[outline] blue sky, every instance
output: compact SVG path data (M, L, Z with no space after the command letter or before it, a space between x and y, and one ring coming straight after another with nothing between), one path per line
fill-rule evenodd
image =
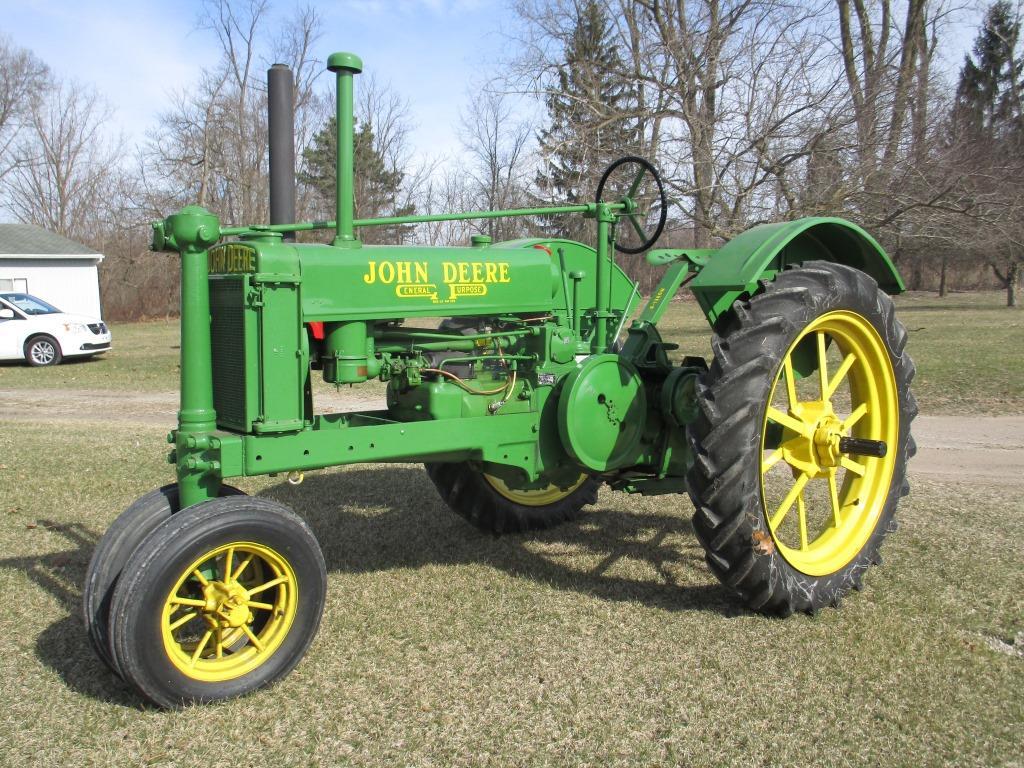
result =
M196 81L203 65L213 65L218 55L211 33L196 29L202 0L135 0L131 3L75 0L0 0L0 31L50 64L57 75L95 86L115 108L115 120L129 143L140 140L153 124L170 91L184 88ZM372 72L410 102L413 124L412 147L418 156L452 156L458 153L457 122L470 88L494 73L499 63L513 53L507 34L516 26L510 0L339 0L315 3L324 21L324 33L316 51L321 58L336 50L350 50L362 56L366 72ZM966 9L943 48L946 65L955 71L974 36L979 11ZM271 19L285 19L300 2L279 0L272 5ZM322 87L331 87L325 76Z
M169 92L196 82L202 67L216 63L216 44L210 32L195 29L202 5L200 0L137 0L127 3L92 0L0 0L0 32L38 55L59 75L95 86L115 109L115 120L129 142L141 139L163 107ZM415 126L413 141L415 152L433 156L456 153L458 146L456 125L469 88L493 72L500 51L509 49L504 34L515 20L505 0L340 0L314 3L325 23L316 54L322 59L335 50L350 50L362 56L366 73L371 72L409 101ZM285 19L301 3L279 0L272 5L271 19ZM322 87L332 87L325 74Z

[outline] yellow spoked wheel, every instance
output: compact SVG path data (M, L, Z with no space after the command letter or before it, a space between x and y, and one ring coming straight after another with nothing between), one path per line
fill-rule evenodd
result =
M485 472L477 463L461 462L457 463L432 463L425 465L429 476L441 497L450 509L478 528L496 534L545 529L578 517L585 506L596 502L599 481L589 475L581 474L565 487L552 483L540 488L524 489L510 487L503 479Z
M199 557L187 567L167 597L163 612L163 643L169 658L182 673L195 679L210 682L226 681L248 673L271 657L284 640L294 619L298 603L296 575L287 560L271 548L252 542L237 542L223 545Z
M577 480L566 488L561 488L555 484L550 484L543 488L537 489L515 489L508 486L505 481L498 477L484 473L483 477L490 486L502 496L512 502L526 506L537 507L549 505L567 498L587 480L587 475L581 474Z
M695 459L686 481L696 509L692 523L714 573L754 609L773 616L837 605L844 594L861 586L865 571L880 561L879 549L885 536L894 529L897 501L908 492L906 465L915 448L908 429L917 409L909 387L915 370L905 348L907 333L896 317L891 299L864 272L834 263L811 262L782 272L753 297L735 302L731 314L716 326L715 360L698 391L701 404L696 421L688 426Z
M176 707L189 702L205 702L237 696L279 680L299 662L315 635L323 609L326 589L326 569L321 551L309 527L287 507L268 500L242 496L230 496L200 503L174 514L153 530L127 560L111 600L109 624L110 648L124 679L148 700L162 707Z
M849 564L872 534L886 503L897 455L895 449L899 432L899 407L894 373L885 343L873 325L861 315L845 310L826 313L807 325L787 350L772 388L762 430L761 489L769 530L780 553L796 570L815 576L830 574ZM797 364L813 361L818 369L810 376L798 379ZM864 455L869 449L885 455Z

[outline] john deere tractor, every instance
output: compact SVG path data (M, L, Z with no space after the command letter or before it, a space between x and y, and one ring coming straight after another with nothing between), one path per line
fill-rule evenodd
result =
M908 490L905 468L915 448L909 429L917 407L908 387L915 371L890 296L904 290L900 276L878 242L856 225L838 218L808 218L754 227L717 249L654 248L669 210L659 175L647 160L626 156L606 169L593 202L555 207L353 220L353 85L362 61L348 52L327 59L337 83L336 221L295 223L271 209L275 224L227 227L201 207L189 206L154 224L153 249L178 253L181 260L181 356L179 425L168 435L176 480L139 498L118 517L96 547L84 588L85 623L99 657L150 701L164 708L240 695L281 678L301 660L318 628L325 602L326 568L318 543L302 517L278 502L245 495L226 483L234 477L305 472L353 463L421 462L445 504L473 525L496 534L542 528L574 518L597 499L598 488L663 497L665 505L682 516L693 502L693 526L712 572L751 609L773 617L820 610L860 587ZM371 227L514 216L580 216L593 222L597 247L546 236L498 243L476 236L468 247L381 246L362 243L357 233ZM679 353L681 339L664 339L657 324L683 285L691 291L711 327L713 359ZM386 382L386 408L321 414L313 404L313 376L335 385ZM615 262L616 252L637 253L665 270L651 297L641 303L637 286ZM297 231L334 230L331 244L294 242Z

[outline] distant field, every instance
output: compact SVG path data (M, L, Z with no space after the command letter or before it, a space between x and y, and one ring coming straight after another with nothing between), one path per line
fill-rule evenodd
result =
M1024 414L1024 311L1006 309L1004 292L954 294L942 300L931 294L911 294L897 298L900 317L911 333L910 350L919 371L913 387L923 413L951 413ZM0 388L45 388L122 389L126 391L176 391L179 348L177 321L155 321L113 325L115 349L94 360L67 364L51 369L32 369L16 364L0 364ZM672 304L661 326L664 337L680 344L682 353L710 356L710 331L695 302L679 301Z

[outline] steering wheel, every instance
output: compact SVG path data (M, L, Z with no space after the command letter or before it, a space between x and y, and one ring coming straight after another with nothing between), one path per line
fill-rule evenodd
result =
M632 177L632 182L622 200L628 200L633 204L620 214L628 219L633 229L641 241L640 245L631 246L615 243L615 250L627 254L638 254L650 248L660 236L665 226L667 218L667 199L662 182L654 166L646 159L636 156L625 156L612 162L604 172L598 184L596 196L597 202L603 202L603 196L606 184L616 171L625 166L634 166L638 168L634 176L623 174L627 180ZM652 204L651 208L660 202L660 213L656 227L649 237L645 229L646 223L639 218L650 213L650 208L645 215L635 207L635 196L644 184L645 178L648 174L652 177L658 192L657 198Z

